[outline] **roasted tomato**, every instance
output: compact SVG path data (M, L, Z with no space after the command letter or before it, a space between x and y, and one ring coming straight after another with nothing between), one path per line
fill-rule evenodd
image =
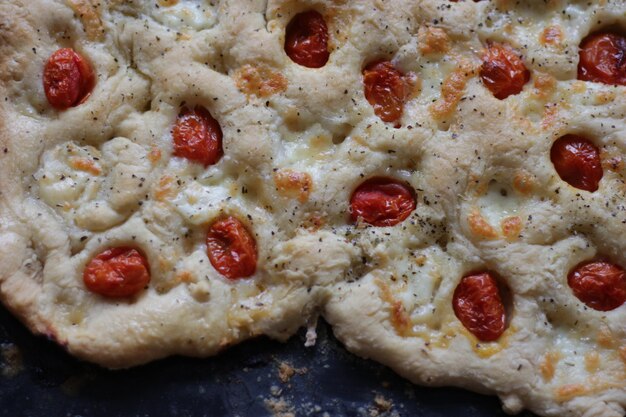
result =
M578 79L580 80L597 82L615 85L626 85L626 37L612 33L595 33L585 38L580 45L578 72Z
M287 26L286 31L284 48L286 53L292 61L300 65L311 68L319 68L324 66L329 59L328 42L328 29L325 20L319 12L315 11L308 11L295 15Z
M603 170L601 164L598 148L591 141L579 136L570 134L562 137L555 141L551 149L550 156L555 169L562 180L574 187L591 192L596 191L603 176Z
M178 116L176 123L173 129L174 155L208 166L217 163L223 154L222 145L222 131L219 124L204 107L196 106L192 111L184 107Z
M43 75L43 83L44 89L48 102L55 108L62 110L75 106L84 102L91 93L95 84L95 75L89 63L79 54L70 48L64 48L58 50L51 55L45 65Z
M481 341L493 341L498 339L506 329L506 314L496 279L488 271L464 276L454 291L453 300L453 308L456 316L467 329Z
M373 106L376 115L386 122L395 122L401 118L403 111L404 104L409 94L409 87L403 74L389 61L379 61L368 65L363 71L364 94L369 103Z
M416 206L416 201L413 189L401 182L394 179L382 177L375 177L367 180L359 185L353 193L350 202L350 207L352 220L356 221L360 218L367 223L376 226L392 226L398 224L409 216Z
M115 247L105 250L90 260L85 268L83 274L83 279L84 283L89 290L102 296L114 298L120 298L129 297L135 295L147 286L150 280L150 271L148 263L146 259L137 249L129 247Z
M488 44L487 50L483 53L482 60L483 62L480 71L480 76L484 85L489 89L496 98L503 99L521 92L524 85L530 80L530 73L520 58L509 46L493 42Z
M242 223L234 217L230 216L218 220L211 225L208 230L206 239L208 256L211 263L218 272L229 279L237 279L251 276L255 273L257 262L257 252L255 240Z
M599 311L609 311L615 309L623 304L626 300L626 280L625 271L619 266L609 262L603 261L583 262L575 267L568 275L568 283L572 290L575 296L589 307Z

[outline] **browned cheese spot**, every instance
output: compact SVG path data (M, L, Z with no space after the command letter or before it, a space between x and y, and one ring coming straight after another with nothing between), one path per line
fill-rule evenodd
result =
M298 172L288 169L282 169L274 173L274 181L277 189L280 194L286 197L292 198L296 198L303 203L307 201L313 185L311 176L307 173Z
M540 366L541 375L545 381L550 381L554 376L556 365L560 359L561 355L557 352L548 352L544 357L544 359Z
M586 370L590 373L593 373L597 371L600 365L600 357L597 351L590 351L592 352L588 352L585 356L585 366Z
M560 402L563 402L584 394L587 392L586 388L581 384L568 384L555 389L555 399Z
M154 192L154 196L157 201L164 201L169 198L173 197L175 195L174 178L165 174L159 181Z
M161 155L161 151L158 147L154 146L153 146L150 151L148 155L148 158L153 165L157 163L161 158L162 154Z
M101 175L101 169L92 159L79 157L70 157L70 164L72 168L90 173L94 175Z
M509 240L513 240L518 238L523 228L523 224L521 218L518 216L511 216L504 218L501 222L501 226L502 234Z
M599 91L595 96L595 102L597 105L608 104L613 102L616 98L616 93L613 91Z
M234 75L235 81L238 88L247 95L254 95L261 98L267 98L277 93L285 91L288 85L287 80L282 74L273 71L267 67L263 66L254 66L247 64L237 70Z
M412 334L411 323L410 318L404 306L400 301L395 299L389 286L380 279L376 279L375 282L381 291L381 297L383 301L387 303L390 307L391 322L398 335L405 337Z
M535 183L535 181L532 175L525 171L518 171L515 175L513 181L513 185L514 189L522 194L526 195L530 194L533 190Z
M488 223L477 209L475 209L468 215L467 220L471 233L477 237L484 239L496 239L498 236L498 234L494 228Z
M104 33L104 28L99 15L98 3L93 0L67 0L67 3L74 12L80 19L88 39L88 40L93 41L102 40Z
M559 108L556 103L551 103L544 106L544 112L543 117L541 123L541 127L545 130L552 128L554 128L558 120Z
M597 343L602 347L608 348L612 348L615 344L615 340L611 330L608 326L602 325L598 331L597 338Z
M540 41L542 45L560 46L563 39L563 33L561 29L558 25L553 25L545 28L542 32L540 36Z
M445 78L442 86L440 98L430 106L430 112L435 119L443 119L453 113L464 92L467 81L475 75L475 69L469 62L463 61Z
M534 82L535 94L538 98L543 99L548 99L552 94L555 90L557 84L557 80L551 75L544 73L538 72L534 74Z
M449 45L450 39L444 30L440 28L424 26L419 28L418 33L419 50L425 55L433 53L443 53L449 50Z
M183 283L188 284L196 281L194 277L193 274L188 271L181 271L176 275L176 279L177 283Z

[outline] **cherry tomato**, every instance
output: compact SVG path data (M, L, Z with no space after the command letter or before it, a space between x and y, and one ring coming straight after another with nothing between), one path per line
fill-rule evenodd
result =
M236 218L229 216L213 223L209 228L206 239L208 256L212 265L219 273L228 278L233 279L248 277L255 273L257 261L257 252L255 240L242 223Z
M150 272L148 263L145 257L136 249L129 247L116 247L105 250L90 260L85 268L83 274L83 280L87 288L93 292L106 297L117 298L123 298L132 296L143 290L150 280Z
M568 283L576 297L588 306L599 311L610 311L622 305L626 300L626 275L624 270L619 266L609 262L603 261L593 261L589 262L584 262L575 267L568 275Z
M586 37L581 43L579 56L578 75L578 80L590 81L616 85L626 85L626 37L612 33L596 33Z
M480 71L480 75L484 85L490 90L495 97L502 100L511 95L515 95L522 91L523 87L530 79L530 73L518 55L509 47L499 43L489 43L487 50L483 53L482 60L483 62Z
M394 67L392 63L388 61L379 61L368 65L363 71L364 93L367 100L373 107L376 115L386 122L395 122L402 116L404 103L409 95L409 89L402 73Z
M54 52L49 58L44 67L43 80L44 90L49 103L55 108L62 110L75 106L84 102L91 92L95 84L95 76L91 67L85 59L71 48L63 48Z
M406 219L415 208L416 204L414 191L407 185L394 179L382 177L375 177L367 180L359 185L353 193L350 202L351 219L356 222L360 217L367 223L376 226L393 226Z
M217 163L223 154L222 145L222 131L219 124L203 106L196 106L192 111L184 107L178 116L176 123L173 129L174 155L208 166Z
M284 48L286 53L292 61L300 65L310 68L319 68L324 66L328 60L329 56L328 47L328 29L325 21L321 14L316 11L309 11L300 13L293 17L288 26L287 24Z
M574 187L591 192L596 191L603 176L603 170L601 164L598 148L588 140L579 136L569 134L560 138L553 144L550 154L551 160L560 178Z
M499 339L506 327L506 313L495 278L488 271L464 276L454 291L453 300L453 308L456 316L467 329L481 341L493 341Z

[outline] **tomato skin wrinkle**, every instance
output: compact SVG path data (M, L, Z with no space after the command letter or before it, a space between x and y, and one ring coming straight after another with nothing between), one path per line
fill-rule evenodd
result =
M129 247L115 247L104 251L92 258L85 268L83 274L83 280L87 288L93 292L106 297L115 298L123 298L130 297L140 292L150 282L150 269L147 260L137 249Z
M617 34L601 32L589 35L581 42L579 55L578 74L579 80L603 83L613 85L626 85L626 37Z
M222 275L230 279L235 279L248 277L254 274L256 270L257 260L257 252L256 243L253 237L241 222L234 217L230 216L213 222L209 228L206 239L208 257L214 268Z
M59 110L63 110L83 103L88 97L93 89L95 82L95 76L91 67L85 59L71 48L63 48L54 52L49 58L44 66L43 79L44 92L49 103L55 108Z
M325 21L322 15L316 11L313 10L300 13L293 17L287 26L286 31L284 49L286 53L292 61L302 66L310 68L321 68L326 64L329 58L328 43L328 29Z
M352 221L356 222L360 218L367 223L376 226L383 227L394 226L407 218L416 207L416 198L413 189L401 182L394 179L382 177L373 177L360 184L353 193L350 202L350 208Z
M568 275L568 284L577 298L589 307L595 310L602 311L608 311L613 310L621 306L626 300L626 275L624 269L617 265L606 261L592 261L590 262L584 262L576 266Z
M599 187L599 183L603 176L603 171L598 148L588 139L575 135L570 134L557 139L553 145L550 152L550 157L555 169L562 180L576 188L591 192L596 191Z
M496 341L506 329L506 313L495 278L488 271L464 276L454 291L453 300L453 308L456 316L467 329L481 341Z
M222 143L223 137L222 131L220 125L204 107L200 106L196 106L192 111L184 107L179 114L173 130L174 154L176 156L185 158L191 161L203 164L205 167L217 163L223 155Z
M403 75L390 61L378 61L368 65L363 71L364 94L367 100L372 106L376 115L386 122L394 122L400 119L402 115L404 103L408 95L408 87Z
M482 59L483 63L480 70L480 76L484 84L492 93L497 98L501 100L521 92L524 86L530 80L530 72L525 66L522 60L507 46L493 42L488 44L487 50L483 54Z

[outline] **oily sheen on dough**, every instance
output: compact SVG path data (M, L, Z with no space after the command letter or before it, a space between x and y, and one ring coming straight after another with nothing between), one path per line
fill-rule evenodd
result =
M624 415L626 400L626 305L605 313L589 309L572 294L566 275L576 264L602 254L626 266L626 172L620 158L626 155L626 88L577 81L578 45L587 34L605 27L626 26L626 1L434 1L430 0L294 1L229 0L219 1L163 1L13 0L0 3L0 294L2 301L34 331L55 339L76 356L113 368L132 366L172 354L207 356L249 337L263 334L283 341L318 313L324 316L350 351L386 364L416 384L458 386L500 396L505 410L514 414L526 407L543 416L611 417ZM511 323L497 342L481 343L464 328L452 312L451 295L462 276L474 270L494 270L509 290L505 302ZM151 267L150 287L135 299L113 301L86 291L81 277L85 265L98 252L116 245L134 245L144 250ZM410 183L417 193L417 208L403 223L385 228L351 223L348 209L351 192L367 177L390 176ZM204 240L208 223L224 213L240 217L254 234L259 252L257 273L250 279L231 281L218 274L209 263ZM88 59L98 76L94 91L82 105L57 112L46 102L41 71L48 57L61 47L72 47ZM172 128L181 107L205 106L220 124L224 134L224 158L209 168L172 156ZM549 158L552 141L570 132L591 137L612 166L606 167L598 192L576 190L560 179ZM399 129L380 120L364 97L361 70L366 64L385 58L416 80L414 93L405 106ZM478 75L480 52L489 40L508 43L519 51L532 76L521 93L499 101L483 86ZM296 13L313 9L325 15L330 35L330 59L322 69L309 69L292 62L283 50L285 26ZM306 187L291 189L280 182L281 175L295 172L308 179ZM522 229L510 235L500 225L514 217ZM545 42L545 28L557 28L562 35L556 42Z

